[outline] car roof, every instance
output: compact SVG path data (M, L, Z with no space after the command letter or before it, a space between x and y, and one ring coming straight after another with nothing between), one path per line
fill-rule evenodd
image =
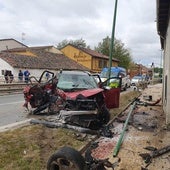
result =
M126 69L125 68L116 66L117 67L111 67L111 72L120 72L121 71L126 72ZM102 69L102 72L106 72L110 69L107 67L106 67Z
M72 74L81 75L88 75L86 74L91 75L91 73L87 71L77 70L62 70L57 73L71 74L70 75Z

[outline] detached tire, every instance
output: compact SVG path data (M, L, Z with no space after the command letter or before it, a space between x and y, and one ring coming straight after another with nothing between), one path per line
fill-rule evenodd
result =
M86 170L86 165L85 161L83 157L79 152L72 148L68 147L62 147L56 152L52 155L50 157L47 163L47 170Z

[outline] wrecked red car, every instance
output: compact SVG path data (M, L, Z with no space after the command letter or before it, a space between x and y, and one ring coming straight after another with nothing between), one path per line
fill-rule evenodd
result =
M30 77L31 85L25 87L24 92L25 103L24 105L28 110L28 103L32 109L32 114L41 114L45 109L48 114L57 114L66 123L77 125L90 128L101 126L107 123L110 119L110 114L108 109L119 107L119 99L121 87L121 78L111 78L102 83L99 78L98 84L93 75L88 72L84 71L74 70L60 70L56 75L52 72L48 71L44 71L38 80L34 77ZM109 86L112 84L116 82L117 86L113 88ZM47 80L46 74L49 75Z

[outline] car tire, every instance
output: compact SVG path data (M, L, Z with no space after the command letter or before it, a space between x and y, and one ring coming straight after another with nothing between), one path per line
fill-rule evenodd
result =
M50 157L47 163L47 170L56 170L63 169L70 170L74 169L79 170L86 170L86 164L84 159L82 155L76 150L70 147L66 147L66 146L61 148L52 155Z

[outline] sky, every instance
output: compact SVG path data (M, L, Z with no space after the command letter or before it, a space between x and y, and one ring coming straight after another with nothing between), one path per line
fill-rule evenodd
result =
M0 0L0 39L14 38L28 46L34 46L53 45L55 46L63 40L73 40L82 39L93 49L107 36L111 37L112 33L113 19L115 7L115 0L41 0ZM161 56L162 52L161 50L160 39L157 33L156 12L156 0L118 0L115 30L115 38L120 40L131 53L133 61L138 64L142 64L150 68L152 62L159 67L161 66Z

